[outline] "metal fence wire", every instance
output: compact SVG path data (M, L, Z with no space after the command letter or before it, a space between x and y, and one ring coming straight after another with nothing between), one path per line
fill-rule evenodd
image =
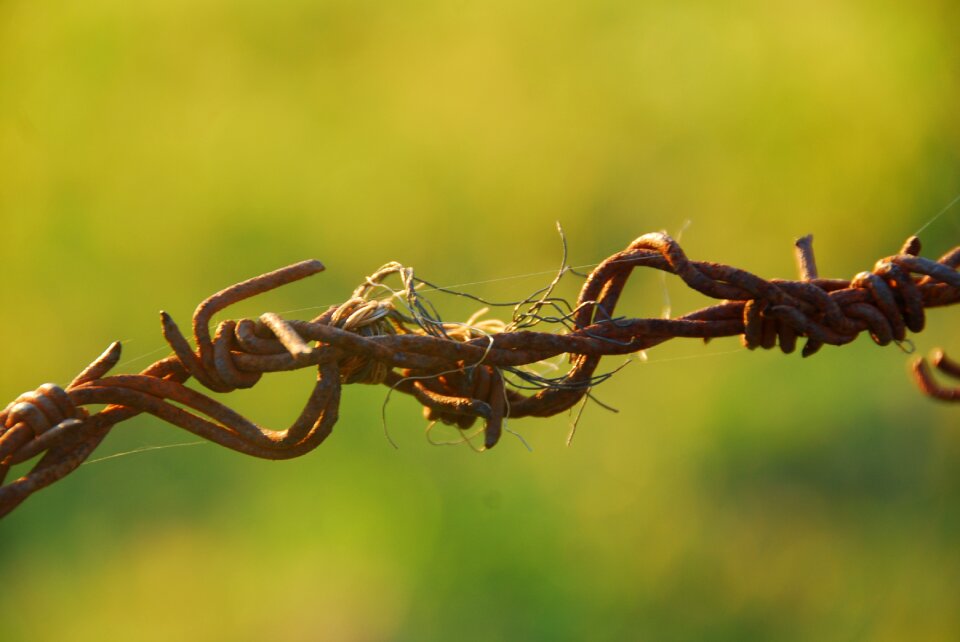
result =
M211 336L210 319L232 304L323 271L322 263L310 259L233 285L204 300L194 311L193 348L171 317L161 312L163 335L174 352L136 374L108 374L121 357L121 343L115 342L64 388L49 383L18 397L0 413L0 516L7 514L33 493L65 477L87 459L116 424L146 412L212 442L255 457L284 460L306 454L327 439L337 419L342 385L353 383L382 384L419 400L426 418L482 433L485 449L498 443L506 418L550 416L572 408L611 373L596 374L601 357L643 351L673 338L712 338L740 335L744 346L793 352L802 337L802 356L810 356L825 344L845 345L865 331L879 345L906 341L906 334L924 329L926 309L960 301L960 246L936 261L920 256L920 240L911 236L897 254L879 260L873 269L848 280L818 278L810 236L795 241L800 280L767 280L729 265L689 260L677 242L664 233L645 234L601 263L586 278L575 305L554 295L554 287L568 268L565 263L552 282L533 296L514 304L510 321L479 320L477 315L460 324L442 320L421 286L442 290L417 278L411 269L392 262L365 279L348 300L310 320L290 320L268 312L256 319L222 320ZM316 383L298 419L284 431L262 427L208 396L183 385L191 377L211 391L222 393L254 386L265 373L316 367ZM721 302L676 318L628 318L615 315L616 306L630 274L640 266L678 275L688 287ZM913 362L914 375L925 394L951 401L960 400L960 389L938 385L927 362L921 358ZM932 364L948 375L960 378L960 365L937 352ZM566 353L570 365L559 375L536 365ZM6 483L10 467L37 458L27 474ZM83 406L108 404L92 415Z

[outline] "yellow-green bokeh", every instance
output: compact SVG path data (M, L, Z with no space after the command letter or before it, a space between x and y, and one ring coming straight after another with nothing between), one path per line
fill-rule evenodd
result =
M572 265L592 265L646 231L677 232L693 258L730 262L770 278L793 276L792 239L813 231L823 275L848 277L894 250L960 192L959 14L953 2L544 2L148 1L0 2L0 237L3 241L0 400L49 381L66 382L113 339L125 340L124 371L135 371L164 354L156 311L166 309L184 324L198 300L231 282L305 258L323 259L327 273L239 306L236 316L323 306L343 300L362 277L390 259L405 262L433 282L452 285L517 276L461 289L502 300L523 296L548 281L561 256L555 221L566 230ZM960 414L921 397L907 380L905 354L864 340L805 359L742 350L734 340L667 344L649 352L595 392L619 414L588 405L571 448L565 446L569 417L511 422L534 450L509 435L489 454L428 445L418 405L395 394L386 411L393 449L380 424L386 388L347 388L334 434L314 454L288 463L259 462L206 444L141 453L89 465L31 499L0 523L0 637L4 640L944 640L958 637L960 574ZM309 373L275 376L229 402L259 423L283 427L295 417L311 384ZM101 448L102 455L191 440L191 436L147 417L119 426ZM657 316L665 305L660 277L638 272L628 288L623 312ZM925 252L935 255L960 242L960 214L951 210L924 230ZM937 310L916 346L960 349L953 310ZM665 283L675 313L707 304L672 278ZM432 297L447 319L463 319L471 310L461 300Z

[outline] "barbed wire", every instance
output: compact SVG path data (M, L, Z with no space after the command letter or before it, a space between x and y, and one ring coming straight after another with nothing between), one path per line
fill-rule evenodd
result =
M664 233L646 234L596 266L586 277L575 305L554 294L555 286L567 271L566 258L551 283L523 301L496 304L455 290L486 305L513 306L511 321L481 320L484 310L461 323L445 322L422 290L449 291L417 278L411 268L390 262L365 279L348 300L309 320L290 320L269 312L256 319L223 320L211 335L210 320L230 305L323 271L320 261L308 260L235 284L202 301L192 317L193 347L167 312L161 312L162 333L174 352L136 374L108 374L121 358L120 342L113 343L64 388L49 383L20 396L0 412L0 517L7 514L33 493L68 475L86 460L116 424L145 412L221 446L262 459L287 459L307 454L327 438L337 420L342 385L354 383L380 384L414 397L423 405L426 419L469 431L481 418L484 449L498 444L507 418L546 417L571 409L614 373L596 373L601 357L639 352L675 338L709 339L740 335L744 346L793 353L799 339L806 339L801 354L809 357L826 344L844 346L865 331L878 345L908 344L907 332L919 333L925 326L925 309L960 302L960 246L935 261L920 256L920 239L911 236L899 251L849 280L819 278L810 235L795 241L800 280L767 280L732 266L688 259L678 243ZM299 417L284 431L262 427L205 394L184 385L190 377L217 394L255 386L264 374L309 367L317 368L315 385ZM722 302L676 318L626 318L614 313L631 271L644 266L676 275L691 289ZM912 367L921 390L934 398L959 401L960 391L938 385L926 360L917 359ZM932 362L941 372L960 379L960 365L938 352ZM543 363L566 354L570 365L561 373L548 375ZM11 467L38 458L28 473L3 485ZM400 277L399 290L385 284L393 276ZM93 415L83 406L108 404Z

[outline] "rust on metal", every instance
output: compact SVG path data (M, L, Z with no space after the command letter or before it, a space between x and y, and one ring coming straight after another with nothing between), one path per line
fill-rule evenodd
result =
M466 431L481 419L484 448L495 446L510 419L549 416L574 407L612 373L596 374L601 357L643 351L671 339L740 336L745 347L793 352L799 339L805 340L802 356L810 356L825 345L845 345L865 331L879 346L901 341L924 328L926 309L960 302L960 247L935 261L920 256L920 240L911 236L898 252L849 280L819 278L810 235L795 241L800 280L766 280L733 266L690 260L679 245L666 234L646 234L595 267L587 277L573 306L552 293L565 268L537 295L515 303L512 321L478 320L482 311L464 323L444 322L417 286L425 285L406 267L390 262L365 279L348 300L309 320L285 319L270 311L256 318L221 321L211 335L211 317L235 303L323 271L320 261L308 260L235 284L202 301L192 317L193 346L168 313L161 313L161 330L173 353L136 374L109 375L120 358L121 344L113 343L65 388L49 383L18 397L0 412L0 516L7 514L33 493L68 475L87 459L116 424L145 412L212 442L258 458L286 459L303 455L324 441L337 421L342 385L353 383L380 384L418 399L429 422L444 422ZM207 395L183 385L192 377L213 393L253 387L265 373L316 367L316 383L301 413L289 428L277 431L259 425ZM616 317L616 306L632 271L643 266L677 275L688 287L720 302L674 319ZM912 367L922 392L939 399L960 402L960 389L939 385L927 360L917 359ZM960 365L938 351L932 365L946 376L960 379ZM545 374L544 361L567 354L570 365L561 373ZM29 473L5 483L11 466L38 458ZM399 277L403 286L396 290L383 283L390 276ZM83 406L107 404L92 415ZM549 331L534 329L541 324L554 327Z

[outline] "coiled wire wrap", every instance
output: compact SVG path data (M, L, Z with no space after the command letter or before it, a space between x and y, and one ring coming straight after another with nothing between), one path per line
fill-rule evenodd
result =
M809 236L797 241L801 280L766 280L732 266L689 260L674 239L660 233L644 235L597 266L586 278L576 304L553 318L541 313L546 307L563 310L565 302L549 294L566 267L539 298L530 298L528 312L515 312L513 322L471 320L459 324L442 322L418 293L412 269L390 262L365 280L347 301L310 320L288 320L269 312L256 319L224 320L210 333L211 317L234 303L323 271L320 261L305 261L232 285L201 302L193 315L193 348L169 314L161 313L162 332L174 353L137 374L107 375L120 359L120 343L112 344L64 389L50 383L19 397L0 413L0 484L12 465L40 456L30 472L0 487L0 516L9 512L31 494L72 472L91 454L114 425L145 411L198 436L243 453L269 459L286 459L308 453L328 437L337 419L342 384L381 383L416 398L424 407L425 417L467 429L479 418L484 421L484 446L496 445L508 417L549 416L571 408L610 374L595 375L601 357L643 351L673 338L711 338L740 335L745 347L794 351L797 340L804 339L803 356L810 356L825 345L845 345L865 331L878 345L907 341L907 332L921 332L927 309L960 301L960 247L935 261L920 257L920 242L912 236L898 254L884 258L849 281L818 278ZM298 418L284 431L262 427L208 396L183 385L191 376L211 391L222 393L254 386L266 372L316 367L316 382ZM720 303L673 319L615 317L616 306L633 268L649 267L676 275L689 287ZM933 397L957 401L960 391L938 386L926 362L919 359L913 367L922 390ZM545 377L527 367L563 354L569 355L570 367L558 376ZM934 366L950 376L960 377L960 366L939 353ZM560 333L529 330L542 322L563 325ZM382 284L391 275L399 276L403 289L394 291ZM89 416L83 405L108 404L102 411ZM390 296L373 298L383 288Z

